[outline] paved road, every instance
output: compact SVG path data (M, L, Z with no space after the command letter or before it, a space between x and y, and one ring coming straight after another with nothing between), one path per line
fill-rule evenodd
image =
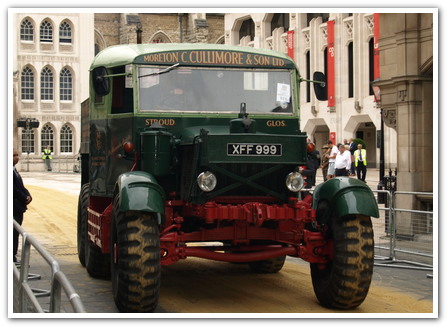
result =
M331 314L338 314L342 312L328 310L319 306L313 293L309 273L308 264L299 259L289 258L280 274L268 275L251 274L245 266L191 258L167 267L163 267L160 303L155 314L165 317L167 313L210 313L219 314L243 312L247 315L257 313L256 317L263 313L285 313L298 315L320 313ZM71 281L89 313L109 314L118 312L112 301L110 280L91 279L85 270L78 262L76 250L76 210L80 176L76 174L21 173L25 181L35 198L25 217L24 228L40 241L59 262L64 272ZM362 305L351 313L367 314L374 313L425 313L433 311L433 280L427 277L427 271L380 267L375 267L373 282L368 297ZM40 274L43 279L30 282L37 288L48 289L48 281L51 275L48 267L36 256L32 256L30 272ZM63 312L72 312L69 303L63 302ZM48 299L39 299L44 303Z

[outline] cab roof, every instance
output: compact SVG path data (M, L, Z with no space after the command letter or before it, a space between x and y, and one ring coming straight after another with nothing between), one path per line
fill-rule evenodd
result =
M125 65L135 63L141 63L141 58L159 53L173 53L181 51L191 52L192 51L223 51L241 53L245 55L258 55L281 59L285 62L285 68L296 68L294 61L290 57L283 53L271 50L248 47L230 45L195 43L161 43L157 44L129 44L112 46L100 51L91 64L91 69L102 66L107 68ZM158 64L172 65L172 63L167 62ZM206 64L201 65L206 67Z

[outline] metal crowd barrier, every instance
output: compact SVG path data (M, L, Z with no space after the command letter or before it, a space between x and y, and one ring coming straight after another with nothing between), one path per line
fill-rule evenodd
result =
M52 172L67 173L80 173L80 163L79 156L75 156L54 156L51 162ZM31 157L23 157L23 162L21 163L22 171L28 171L26 172L35 171L48 171L44 161L38 156L34 155Z
M433 198L433 193L421 192L404 192L398 191L392 192L388 190L371 190L375 193L384 193L386 197L385 205L379 205L380 219L372 219L373 224L376 254L375 257L375 265L380 266L424 270L433 270L433 211L416 210L397 208L397 197L402 195L421 196L429 198ZM411 258L411 260L404 259Z
M61 291L63 289L75 313L85 313L86 311L80 298L65 275L60 269L58 262L51 256L39 242L30 235L14 220L14 227L22 236L22 247L20 271L15 264L13 268L14 288L14 312L18 312L22 313L29 312L46 313L44 312L55 313L60 313L61 305ZM29 273L30 264L31 246L36 250L51 268L51 289L47 291L31 287L29 281L35 279L40 279L40 275L34 275ZM37 298L43 296L49 296L50 300L49 305L49 311L43 309Z

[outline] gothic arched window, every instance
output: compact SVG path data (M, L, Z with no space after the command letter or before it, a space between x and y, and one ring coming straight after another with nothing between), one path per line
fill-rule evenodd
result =
M54 133L52 127L48 124L46 124L42 127L41 132L41 152L49 145L52 152L54 152Z
M53 28L50 22L46 20L42 22L40 26L40 41L50 43L48 42L53 42Z
M53 100L54 87L53 76L53 72L47 67L46 67L42 70L41 75L41 100Z
M60 100L63 101L72 101L73 87L73 85L72 74L70 70L64 67L60 73L59 79L60 95Z
M24 100L34 100L34 73L29 67L25 67L22 71L21 78L21 99Z
M64 21L60 26L59 31L59 39L60 43L72 43L72 31L71 26L68 22Z
M73 147L73 133L71 128L69 125L65 124L61 129L60 136L60 152L63 153L72 153Z
M23 41L33 41L34 39L34 27L32 23L27 19L24 19L21 24L20 29L20 39Z

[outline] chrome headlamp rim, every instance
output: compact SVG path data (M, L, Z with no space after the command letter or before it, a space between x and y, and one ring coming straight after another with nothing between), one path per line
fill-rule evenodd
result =
M304 177L298 172L292 172L287 175L286 180L286 187L292 192L298 192L304 188Z
M197 183L200 189L204 192L210 192L215 189L215 188L217 184L217 179L215 175L211 172L210 171L207 171L200 173L197 178Z

